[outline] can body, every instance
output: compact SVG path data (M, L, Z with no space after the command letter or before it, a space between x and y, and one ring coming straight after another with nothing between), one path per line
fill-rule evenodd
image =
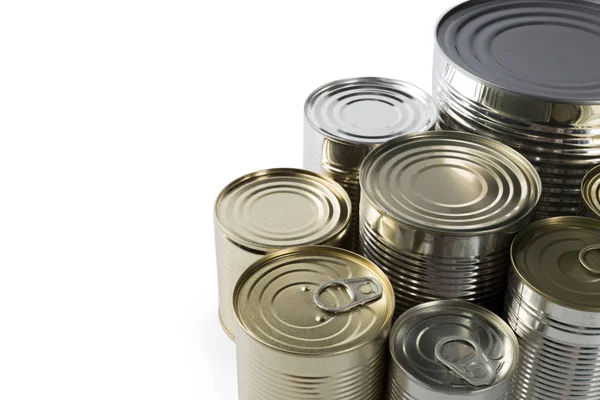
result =
M600 219L600 166L597 166L588 172L583 179L581 191L581 200L580 213L579 215L596 219Z
M391 138L411 133L426 131L434 127L438 114L433 99L422 90L405 82L382 78L355 78L331 82L315 90L306 100L304 118L304 168L311 170L331 178L340 184L349 194L353 207L353 215L349 235L353 244L353 250L358 250L358 215L360 196L359 173L361 163L369 152L385 141Z

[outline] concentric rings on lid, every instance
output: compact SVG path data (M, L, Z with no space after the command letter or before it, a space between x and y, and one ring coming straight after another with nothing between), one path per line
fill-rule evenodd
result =
M318 131L335 140L363 144L377 144L399 135L429 130L437 122L437 109L432 98L422 90L408 83L391 79L367 77L334 81L315 90L308 98L305 104L305 113L307 121Z
M583 200L589 210L593 214L598 218L600 218L600 165L594 168L588 172L588 174L584 177L581 191Z
M331 238L343 232L349 224L351 209L350 199L345 191L336 182L309 171L287 168L259 171L245 176L233 182L223 190L216 202L216 218L218 222L228 234L249 247L261 250L322 243L324 238Z
M583 311L600 311L600 221L581 217L555 217L534 223L518 234L513 243L511 253L514 270L527 285L552 302L566 307Z
M515 151L498 142L462 132L438 131L412 135L392 140L382 145L367 156L361 168L362 188L368 199L377 209L401 222L420 229L451 232L456 234L494 231L520 220L532 211L540 197L541 185L539 177L529 162Z
M460 69L491 86L526 96L560 102L582 104L600 102L600 46L600 3L590 0L524 0L502 1L470 0L448 11L438 22L436 33L438 45L443 53Z

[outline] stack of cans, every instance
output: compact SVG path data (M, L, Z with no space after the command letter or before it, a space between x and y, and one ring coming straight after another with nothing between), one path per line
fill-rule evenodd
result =
M438 21L433 72L433 95L440 109L440 128L472 132L501 141L522 153L539 171L543 184L543 192L537 211L537 219L563 215L576 215L579 209L581 180L587 171L600 162L600 20L600 4L596 1L550 0L531 0L495 1L471 0L449 11Z

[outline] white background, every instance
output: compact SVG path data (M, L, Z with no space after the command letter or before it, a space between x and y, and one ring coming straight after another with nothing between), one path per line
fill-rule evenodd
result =
M358 76L382 76L410 81L430 91L434 23L454 0L351 1L347 0L255 1L33 1L3 1L0 6L0 400L35 399L237 399L234 345L220 329L217 317L217 283L213 239L212 205L220 189L236 177L258 169L285 166L301 167L303 102L312 89L333 79Z

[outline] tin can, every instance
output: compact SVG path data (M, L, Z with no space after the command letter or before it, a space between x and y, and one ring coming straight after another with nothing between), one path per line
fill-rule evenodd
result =
M515 239L511 251L513 266L509 281L507 301L507 321L516 334L520 344L520 359L511 398L516 400L553 399L568 400L581 399L600 400L600 221L582 217L556 217L534 223L521 232Z
M323 246L305 246L274 252L257 261L242 275L235 288L233 300L237 324L236 342L239 392L240 400L309 400L317 399L340 400L379 400L384 393L387 345L394 307L394 295L389 281L381 270L371 262L356 254L346 250Z
M440 126L445 129L473 132L502 142L521 152L539 172L543 185L543 192L537 213L538 219L562 215L577 215L579 207L581 181L587 170L600 162L600 70L596 67L600 61L600 32L596 28L600 23L600 4L596 1L544 0L515 0L510 2L471 0L452 8L437 22L433 74L433 94L440 111Z
M514 150L496 141L468 133L445 131L436 131L412 135L388 141L369 154L361 167L360 235L363 254L385 271L394 288L396 296L396 313L401 313L416 305L434 300L455 299L471 301L496 311L502 311L506 280L510 262L510 245L515 234L530 223L541 191L540 179L532 165Z
M390 79L366 77L334 81L318 88L307 98L304 110L304 167L333 179L344 187L351 198L354 209L350 232L354 246L353 250L358 250L358 215L360 195L359 174L360 165L368 153L378 145L392 138L406 134L430 130L435 124L438 117L437 109L432 98L422 90L408 83Z
M581 215L593 218L600 219L600 165L591 170L585 176L583 180L581 192L582 196L581 211Z
M248 174L236 180L224 188L216 200L215 213L215 234L219 287L219 310L221 324L228 335L233 338L235 319L232 302L233 289L238 278L247 267L267 253L279 249L303 245L324 245L341 246L346 244L351 214L351 202L343 188L333 181L310 171L287 168L264 170Z
M508 325L492 312L471 303L455 300L444 300L431 302L417 306L404 313L395 323L390 336L390 350L391 356L386 400L455 400L468 398L474 400L506 400L510 392L512 378L518 362L518 343L516 337Z

